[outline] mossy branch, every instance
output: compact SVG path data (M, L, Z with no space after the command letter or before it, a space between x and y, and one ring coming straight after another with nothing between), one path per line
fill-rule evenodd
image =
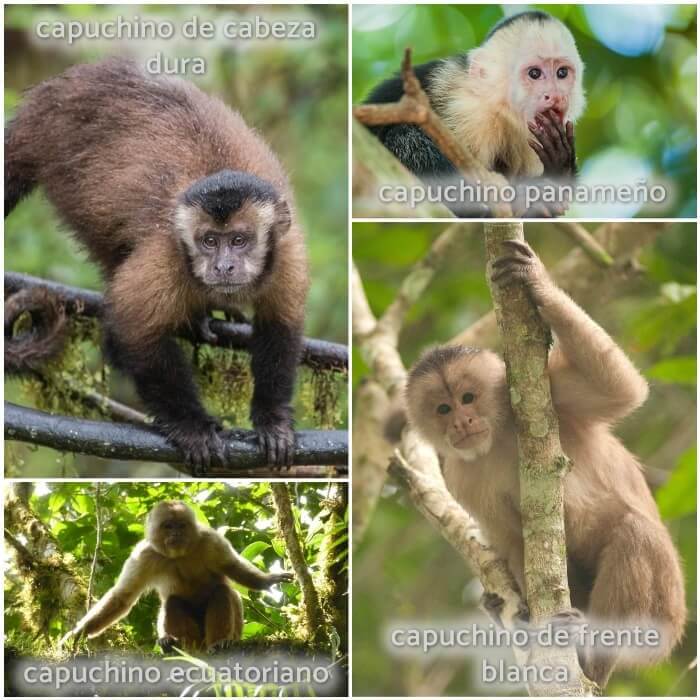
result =
M324 644L328 642L325 619L320 603L318 593L315 587L303 553L296 528L288 486L284 483L276 482L271 484L273 496L277 512L279 528L285 542L287 554L291 562L297 579L302 589L306 617L308 638L314 642Z
M136 460L167 463L190 476L178 450L154 429L123 423L89 420L54 415L41 411L5 402L5 439L22 441L55 449L117 460ZM347 432L341 430L319 431L298 431L294 466L284 470L268 466L258 448L256 434L249 430L235 430L228 433L227 445L228 463L225 467L211 467L205 475L211 477L240 477L244 476L325 478L329 476L347 473L348 445Z

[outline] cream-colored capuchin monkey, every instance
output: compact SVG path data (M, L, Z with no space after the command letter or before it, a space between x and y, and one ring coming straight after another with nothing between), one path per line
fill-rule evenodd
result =
M659 513L639 463L615 435L612 427L646 400L648 384L614 340L554 283L538 257L525 242L505 241L503 256L494 261L492 279L498 285L523 284L557 339L547 362L553 403L558 416L561 445L573 466L564 479L564 508L569 582L574 609L557 616L578 625L584 615L592 625L607 628L613 625L653 627L660 633L660 643L636 651L617 647L606 653L586 651L581 659L583 672L603 688L615 667L648 665L664 659L682 637L686 616L684 583L678 554ZM406 395L409 421L438 451L448 491L478 520L493 547L507 562L521 590L526 596L516 427L510 403L504 361L492 351L461 346L442 346L428 350L410 371Z
M167 652L175 646L192 650L210 650L241 638L243 623L243 605L240 595L229 585L229 579L254 590L264 589L274 584L292 580L292 573L265 573L239 555L225 538L213 529L199 524L192 510L184 503L177 501L165 501L156 505L147 516L145 539L136 546L127 560L115 584L60 642L84 636L95 637L128 613L143 592L154 589L159 593L161 604L157 627L160 646Z

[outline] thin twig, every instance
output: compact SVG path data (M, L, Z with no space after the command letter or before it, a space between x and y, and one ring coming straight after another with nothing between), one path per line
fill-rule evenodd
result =
M102 537L101 496L101 482L96 482L95 489L95 509L96 531L96 541L91 565L86 598L86 612L90 610L93 600L94 581L96 573L98 556L100 549L101 551Z
M594 237L579 223L560 220L555 223L560 229L560 230L570 237L596 264L602 267L611 267L614 263L614 259Z

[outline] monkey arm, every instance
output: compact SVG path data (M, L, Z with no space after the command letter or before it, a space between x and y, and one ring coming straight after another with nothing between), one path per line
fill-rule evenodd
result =
M509 252L494 263L494 280L503 285L519 279L526 285L544 320L557 335L557 342L550 356L550 373L553 399L557 408L571 409L579 416L585 416L604 422L611 422L625 416L643 403L648 395L648 384L616 342L564 292L557 287L535 253L525 242L506 240L505 245Z
M81 636L95 637L115 622L127 615L143 591L150 586L152 575L152 568L149 564L149 551L146 543L142 541L127 560L115 584L85 616L79 621L70 634Z
M225 445L219 434L220 426L205 410L200 400L189 363L170 332L191 320L188 314L192 305L178 279L184 278L172 244L157 237L143 242L117 270L107 290L104 319L106 352L113 365L131 376L140 397L154 417L156 426L183 452L185 460L197 473L212 463L223 463L225 459Z
M256 567L243 557L239 555L225 537L213 530L208 530L203 538L206 545L206 556L210 567L245 587L256 590L263 590L274 584L292 579L292 574L287 572L276 573L264 572Z

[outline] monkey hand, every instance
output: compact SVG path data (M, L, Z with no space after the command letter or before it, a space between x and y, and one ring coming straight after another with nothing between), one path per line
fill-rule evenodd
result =
M212 344L216 344L218 341L218 336L212 329L211 324L214 319L205 313L193 320L192 325L194 332L196 342L202 342Z
M86 632L84 627L76 626L76 627L67 632L59 641L57 646L59 650L63 649L67 647L72 651L75 650L79 642L86 637Z
M501 243L508 250L507 254L497 258L492 264L492 271L491 280L501 288L517 282L524 284L531 294L535 303L540 303L544 300L546 290L552 283L549 274L537 255L525 241L515 240L506 240Z
M534 138L528 141L529 145L538 155L543 165L545 176L562 178L573 177L576 173L576 158L573 125L570 121L564 126L552 111L536 115L534 123L528 122L528 128Z
M295 576L293 572L277 572L275 573L270 573L270 585L281 583L294 581Z
M222 428L213 418L206 418L200 421L188 421L172 426L166 426L167 438L182 452L185 464L191 468L193 476L201 476L212 466L222 466L226 464L226 444L221 435Z
M258 436L260 450L265 456L269 465L274 466L291 466L293 462L295 449L295 436L291 416L291 409L283 407L279 409L267 411L253 410L252 415L252 421Z

